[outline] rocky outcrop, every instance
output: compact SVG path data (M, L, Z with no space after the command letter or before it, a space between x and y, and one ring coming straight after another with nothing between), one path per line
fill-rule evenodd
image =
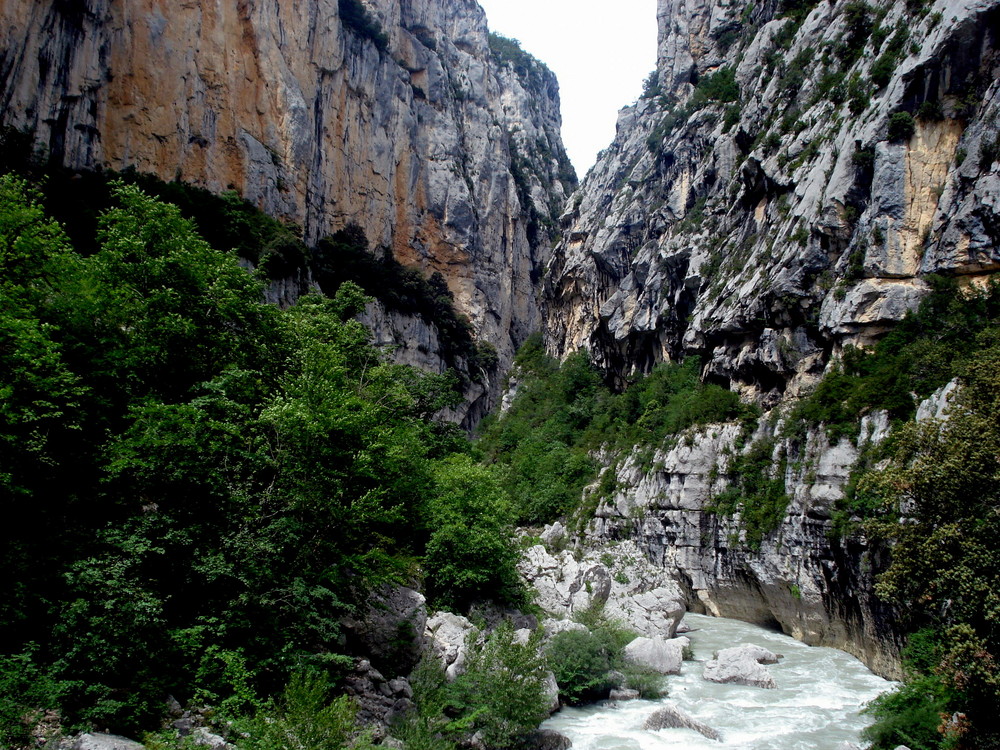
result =
M474 0L351 1L313 0L293 4L264 0L220 4L184 3L165 12L158 2L11 0L0 10L0 125L33 130L37 143L57 162L72 168L134 168L170 180L177 178L221 192L232 188L267 212L300 226L309 243L353 222L363 228L373 248L387 248L402 264L444 274L459 310L470 318L479 339L493 343L506 366L515 347L540 324L535 280L546 257L553 211L576 181L561 144L558 87L554 76L537 61L491 49L484 12ZM491 405L493 391L471 395L473 418ZM443 366L432 347L411 358L432 370ZM365 7L369 25L341 17L340 7ZM402 339L429 339L434 333L404 330ZM401 340L390 328L380 335Z
M426 621L425 639L432 651L441 661L445 667L447 680L451 681L464 672L468 651L467 637L474 629L473 624L465 617L448 612L438 612Z
M677 623L685 611L683 594L667 570L651 564L633 542L624 540L577 554L579 561L570 549L552 554L541 544L527 549L519 566L520 572L537 593L536 604L551 618L544 623L549 636L564 629L586 629L568 619L596 606L602 608L604 616L621 623L637 633L653 638L673 638Z
M883 564L886 551L859 536L844 537L836 534L835 511L860 450L846 438L831 446L822 430L809 431L801 443L777 436L782 426L763 419L756 433L745 437L739 424L716 425L691 432L672 448L652 456L653 470L631 459L616 467L618 489L601 503L587 534L594 544L626 539L637 542L651 561L677 577L691 610L776 627L811 645L833 646L854 654L882 675L899 675L895 614L873 595L874 573ZM716 512L712 501L728 486L725 469L733 454L752 449L753 445L769 444L777 474L783 477L789 504L779 525L762 536L757 545L749 544L746 524L738 510L731 514ZM883 414L865 419L860 446L885 436L888 426Z
M564 232L546 274L546 339L551 352L561 355L585 346L616 382L659 361L694 355L702 359L705 375L769 406L812 385L842 345L869 343L916 306L928 287L922 277L931 273L960 274L971 279L1000 267L997 160L1000 156L996 124L1000 110L1000 4L994 0L944 0L923 4L884 0L860 6L843 0L794 4L807 12L802 20L777 16L782 3L739 4L714 0L658 0L659 58L655 84L636 104L621 111L616 138L586 178L563 218Z
M770 689L776 688L776 683L764 665L777 663L778 656L761 647L750 644L744 644L719 651L714 658L705 664L703 672L704 679L718 683L735 684Z

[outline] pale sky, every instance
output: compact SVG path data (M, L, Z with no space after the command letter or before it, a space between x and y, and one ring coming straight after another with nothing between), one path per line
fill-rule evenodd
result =
M580 179L593 164L599 151L607 147L613 140L618 109L638 99L644 80L656 63L656 0L511 0L478 0L487 13L490 30L519 40L524 49L546 64L559 77L564 143Z

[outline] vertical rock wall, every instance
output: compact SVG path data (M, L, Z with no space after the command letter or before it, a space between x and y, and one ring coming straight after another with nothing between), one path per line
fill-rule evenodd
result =
M699 355L709 379L728 385L768 407L812 384L844 343L869 343L916 305L927 288L922 276L931 273L961 274L972 280L1000 268L1000 215L997 211L997 125L1000 109L1000 3L974 0L915 3L880 1L866 4L859 34L852 32L851 2L814 2L801 23L780 15L781 2L745 4L713 0L659 0L658 86L620 114L616 139L588 175L563 219L564 235L547 270L547 343L557 355L586 346L615 380L665 359ZM889 128L895 117L912 117L912 133Z
M558 89L554 76L542 66L523 76L490 53L485 15L475 0L370 0L365 6L384 36L384 43L343 24L337 0L158 3L151 0L8 0L0 16L0 124L34 130L38 144L65 166L84 169L133 167L168 180L178 178L219 191L234 189L269 213L300 225L311 242L351 222L361 225L373 247L388 247L401 263L443 273L460 311L471 317L477 337L495 344L505 365L520 342L541 324L534 281L547 250L548 231L528 231L533 217L546 216L575 181L561 144ZM434 352L424 352L423 366L442 367ZM399 341L400 332L392 328L378 335ZM545 146L519 154L517 143ZM518 189L517 181L544 191Z

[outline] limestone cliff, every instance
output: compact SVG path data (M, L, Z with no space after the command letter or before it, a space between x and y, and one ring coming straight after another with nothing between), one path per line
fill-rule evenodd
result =
M659 68L644 97L620 113L617 137L588 175L563 219L564 235L547 270L547 341L556 354L587 346L599 364L618 379L662 360L696 354L706 363L705 375L769 406L813 383L841 345L870 341L917 304L926 286L921 277L934 272L975 276L1000 268L996 121L1000 112L1000 3L990 1L734 3L723 0L659 0Z
M471 318L477 337L495 345L505 365L520 342L540 325L535 283L548 246L551 209L576 182L561 144L558 88L553 74L529 58L512 62L491 49L484 12L474 0L311 0L287 4L271 0L242 0L237 3L184 2L168 6L149 0L121 3L104 0L8 0L0 14L0 124L30 130L53 158L70 168L135 168L168 180L178 178L219 191L234 189L267 212L299 225L310 242L350 223L361 225L373 247L387 247L401 263L444 274L459 310ZM419 325L418 341L433 342L436 332L420 321L399 321L376 332L379 339L406 345ZM426 367L442 367L441 359L425 347L406 356ZM483 402L469 407L472 418L490 404L492 390L480 387ZM285 284L274 296L295 295ZM375 310L373 323L391 318Z
M584 346L617 383L659 361L697 356L706 379L728 386L769 410L808 391L846 344L869 344L920 302L930 273L960 275L973 284L1000 267L1000 133L1000 2L981 0L732 3L725 0L659 0L659 66L642 99L621 111L616 138L585 179L562 218L564 234L546 271L546 338L549 351L560 356ZM808 642L845 648L885 675L898 674L898 640L893 613L874 597L873 581L887 554L860 536L837 537L832 516L859 452L847 439L830 446L822 429L792 442L779 435L777 409L748 437L734 424L694 432L648 461L633 457L612 468L617 489L600 503L587 535L599 543L632 538L682 582L695 609L776 625ZM723 467L751 445L767 445L791 501L779 529L750 544L740 518L712 512L713 499L726 485ZM857 443L883 435L888 426L869 416Z

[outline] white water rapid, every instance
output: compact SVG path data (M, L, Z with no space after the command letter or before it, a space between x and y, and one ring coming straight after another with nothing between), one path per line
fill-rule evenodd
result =
M738 621L688 614L684 620L694 631L689 633L695 660L684 662L681 675L665 677L664 685L669 693L662 701L633 701L561 710L541 726L563 733L573 741L573 750L730 750L838 750L844 742L858 743L860 731L869 723L860 713L864 704L894 685L870 672L862 663L850 655L834 649L807 646L788 636ZM778 687L771 689L712 683L702 679L702 666L717 650L744 643L754 643L784 656L779 663L768 667ZM666 700L721 733L722 741L712 741L689 729L643 730L643 723Z

